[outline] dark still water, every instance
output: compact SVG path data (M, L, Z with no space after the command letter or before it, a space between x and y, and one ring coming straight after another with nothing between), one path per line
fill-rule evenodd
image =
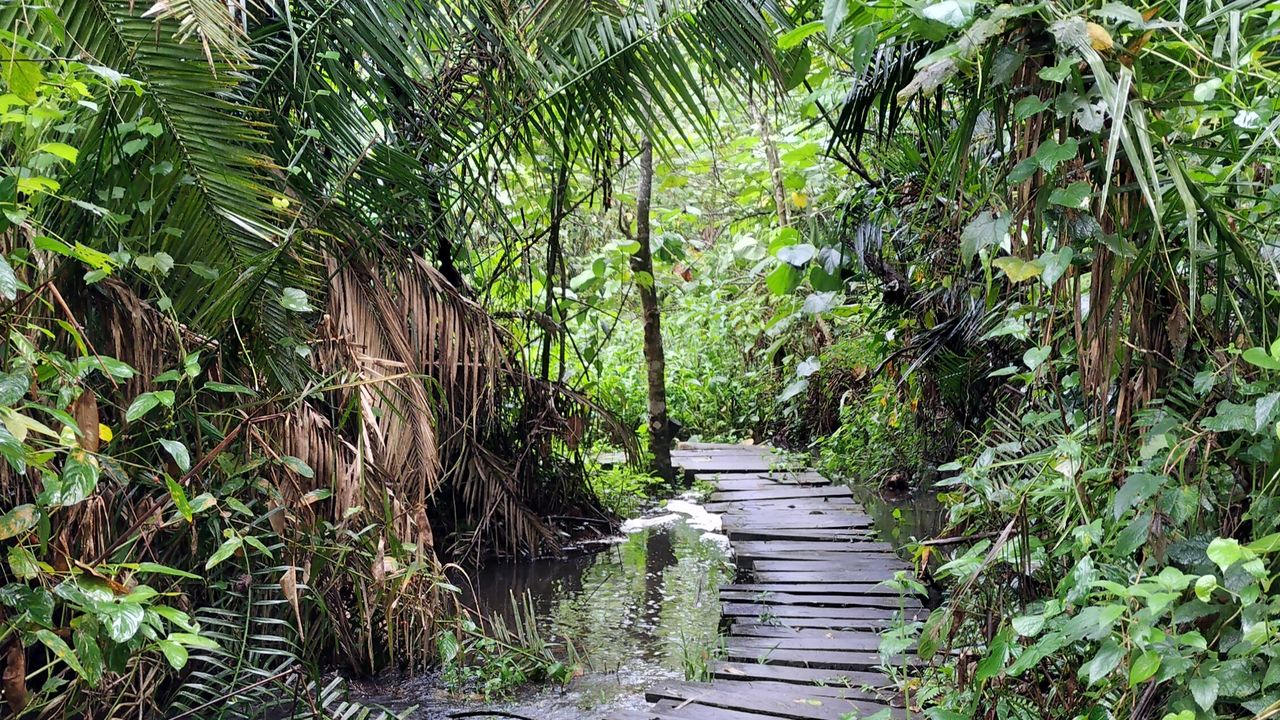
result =
M394 710L420 706L410 717L419 720L449 717L451 713L496 709L542 720L594 720L618 709L643 709L645 688L659 681L680 680L705 668L720 643L718 587L734 575L721 537L692 526L681 516L661 525L637 529L598 553L569 558L492 564L477 572L463 596L483 614L498 613L512 619L512 599L528 594L534 606L540 636L562 648L570 646L581 667L578 675L564 687L548 685L525 688L505 699L449 694L436 677L427 676L401 681L383 681L365 689L362 700Z

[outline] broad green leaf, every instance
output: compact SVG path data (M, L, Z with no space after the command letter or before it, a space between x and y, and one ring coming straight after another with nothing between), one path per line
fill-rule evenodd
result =
M243 546L243 539L239 536L234 536L224 541L208 560L206 563L206 569L210 569L229 558Z
M1211 711L1216 702L1219 692L1219 682L1217 677L1193 678L1188 685L1196 704L1206 711Z
M823 15L823 23L829 40L835 38L848 15L849 9L848 4L849 0L825 0Z
M70 667L79 675L83 677L88 676L75 652L70 648L64 640L52 631L47 629L38 629L35 635L53 654L56 658Z
M299 458L289 455L285 455L280 458L281 462L294 472L301 476L309 479L314 477L314 471L306 462Z
M1065 207L1077 209L1087 209L1092 191L1091 187L1087 182L1077 181L1065 188L1055 188L1050 194L1050 203Z
M0 517L0 540L9 539L23 534L35 527L39 516L36 507L31 504L24 504L13 508Z
M969 265L976 254L984 248L1001 245L1008 235L1011 219L1009 215L1004 213L997 215L988 211L984 211L975 216L966 226L961 234L961 257L965 266Z
M11 570L17 579L28 580L39 576L40 570L37 558L28 548L20 545L15 545L8 550L8 562Z
M158 642L157 645L171 666L175 669L180 669L185 666L188 660L188 652L185 647L171 639L163 639Z
M816 20L801 25L779 36L777 43L779 49L784 50L788 50L801 44L805 39L814 34L823 30L825 25L825 21L816 21Z
M19 283L13 270L7 259L1 252L0 255L0 298L9 301L16 299L19 287Z
M794 290L799 284L803 276L794 266L785 262L780 262L775 267L766 277L766 284L769 290L775 295L785 295Z
M1217 538L1210 542L1206 550L1206 555L1224 572L1237 562L1252 559L1255 554L1241 546L1237 540L1229 538Z
M85 681L91 687L96 687L102 677L104 670L104 664L102 652L95 637L82 628L74 630L73 639L76 654L81 664Z
M24 399L30 386L30 375L24 372L15 372L13 373L0 373L0 406L9 407L18 406Z
M14 95L29 103L34 103L38 100L37 89L43 79L43 74L41 70L41 63L33 61L24 54L13 49L12 43L6 40L0 43L0 78Z
M181 443L174 440L160 439L158 442L172 458L180 470L185 472L191 468L190 457L187 448Z
M77 162L79 152L76 148L61 142L48 142L40 145L35 150L51 154L73 164Z
M1014 617L1011 622L1013 628L1018 635L1024 637L1033 637L1039 634L1045 625L1046 617L1042 614L1036 615L1026 615Z
M1021 121L1041 112L1050 107L1050 101L1042 99L1035 95L1031 95L1023 98L1016 103L1014 107L1014 114L1016 119Z
M1085 664L1081 669L1087 676L1089 686L1095 685L1113 672L1124 657L1126 651L1109 638L1102 645L1092 659Z
M1062 163L1076 157L1078 150L1078 141L1074 138L1069 138L1060 145L1056 140L1050 139L1040 144L1034 155L1039 166L1046 172L1052 172Z
M287 287L283 289L279 302L281 306L294 312L305 313L313 311L306 294L303 290L292 287Z
M145 612L142 606L135 602L121 601L100 603L95 606L95 611L99 620L113 641L120 642L127 642L135 636L140 629L145 616Z
M1161 663L1161 656L1153 651L1149 650L1140 654L1132 663L1129 674L1129 687L1133 687L1151 678L1159 668Z
M134 422L144 417L152 410L157 407L160 403L154 392L148 392L137 396L127 409L125 416L127 422Z
M1272 357L1273 356L1261 347L1251 347L1243 352L1241 356L1245 361L1260 368L1270 370L1280 370L1280 361Z
M1045 251L1039 259L1043 271L1040 277L1045 287L1052 289L1065 274L1074 256L1074 250L1068 246L1055 251Z

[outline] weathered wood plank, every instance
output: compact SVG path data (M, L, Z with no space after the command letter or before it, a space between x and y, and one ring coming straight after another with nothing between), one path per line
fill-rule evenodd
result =
M792 683L806 685L826 685L844 687L871 687L886 688L889 684L888 678L880 672L836 670L755 663L716 661L711 667L712 677L725 680L742 681L764 681Z
M822 607L877 607L895 609L900 607L911 608L920 608L920 601L914 597L900 598L895 596L877 595L825 595L726 590L722 588L719 593L721 601L744 602L772 605L796 605Z
M851 713L867 715L882 711L887 705L861 700L850 700L805 694L806 688L795 686L791 689L754 689L748 693L735 688L721 689L718 685L672 684L657 685L646 693L646 698L652 701L668 699L729 710L746 711L792 720L843 720ZM892 711L895 717L906 717L905 711L898 709Z
M809 499L819 497L852 497L852 492L848 487L838 486L810 487L800 487L780 486L775 488L755 490L716 492L711 494L710 501L713 502L788 499Z
M750 582L723 585L720 590L734 592L753 592L784 593L796 595L807 594L830 595L852 595L857 596L872 595L898 597L900 593L886 583L867 582L857 583L808 584L788 583L771 583Z

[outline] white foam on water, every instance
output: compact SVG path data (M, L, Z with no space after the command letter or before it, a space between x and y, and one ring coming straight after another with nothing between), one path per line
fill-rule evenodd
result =
M669 513L658 516L643 518L636 518L625 521L620 528L622 532L627 534L634 533L647 528L664 526L675 522L681 519L681 515L673 513Z

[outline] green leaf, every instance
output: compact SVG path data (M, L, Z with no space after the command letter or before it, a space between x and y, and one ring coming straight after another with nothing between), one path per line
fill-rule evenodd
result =
M13 49L7 40L0 44L0 78L12 93L28 103L35 103L37 99L37 88L43 80L43 74L40 68L40 63L31 61L26 55Z
M785 295L794 290L799 284L803 277L802 273L789 263L781 262L766 276L766 286L775 295Z
M301 313L306 313L314 310L310 305L306 294L303 290L292 287L287 287L283 289L279 302L281 306L288 310Z
M78 152L76 148L64 143L56 142L50 142L39 145L35 150L51 154L73 164L77 162Z
M153 409L159 405L159 401L154 392L148 392L142 394L135 398L126 411L125 417L127 422L134 422L144 417Z
M1083 181L1077 181L1065 188L1055 188L1050 195L1050 203L1061 206L1077 209L1087 209L1092 190L1090 185Z
M187 522L191 522L194 514L183 489L175 480L166 474L165 481L171 497L179 513Z
M1237 540L1229 538L1217 538L1210 542L1206 550L1206 555L1224 572L1237 562L1252 559L1255 554L1241 546Z
M1212 575L1203 575L1197 579L1194 588L1195 594L1200 601L1208 603L1211 598L1213 592L1218 586L1217 579Z
M314 470L304 461L299 458L289 455L285 455L280 458L281 462L294 472L301 476L309 479L314 477Z
M102 678L104 667L103 657L96 638L82 628L74 630L73 639L76 654L83 668L83 676L90 687L96 687Z
M157 272L162 275L167 275L174 267L174 259L168 254L164 252L158 252L152 256L139 256L134 259L134 263L137 268L144 272Z
M36 631L35 635L53 654L56 658L70 667L80 676L87 677L86 672L75 652L68 646L64 640L52 631L47 629L41 629Z
M1047 346L1041 346L1028 349L1023 355L1022 361L1030 370L1034 371L1047 360L1051 353L1051 347Z
M251 395L256 395L255 391L242 385L236 384L229 384L218 382L210 381L205 383L203 389L214 392L225 393Z
M1042 613L1038 615L1027 615L1014 617L1011 622L1013 628L1018 635L1024 637L1032 637L1038 634L1043 629L1046 619Z
M1037 261L1025 261L1014 256L1003 256L992 261L992 266L1003 271L1013 283L1020 283L1038 276L1044 271Z
M1032 95L1023 98L1016 103L1014 107L1014 114L1016 119L1021 121L1041 112L1050 106L1050 101L1041 99L1037 96Z
M1140 654L1132 663L1129 674L1129 687L1133 687L1151 678L1159 668L1161 663L1161 656L1153 651L1148 650Z
M1126 651L1109 638L1102 645L1094 657L1081 668L1087 675L1089 686L1095 685L1113 672L1124 657Z
M1043 269L1041 280L1046 288L1052 289L1065 274L1075 254L1070 246L1062 248L1055 252L1046 250L1040 257L1039 261Z
M1052 172L1063 162L1075 158L1078 152L1078 141L1074 138L1068 138L1064 143L1060 144L1051 138L1040 144L1033 156L1036 160L1038 165L1046 172Z
M1280 361L1272 357L1267 351L1260 347L1253 347L1244 351L1241 357L1247 362L1260 368L1270 370L1280 370Z
M99 603L95 608L98 617L107 631L112 640L123 643L128 641L134 637L140 629L145 616L145 612L142 606L136 602L123 601L117 602Z
M175 568L152 562L136 563L136 571L139 573L153 573L181 577L191 579L200 579L201 576Z
M1217 699L1219 692L1219 680L1215 677L1192 679L1188 685L1196 704L1206 711L1211 711Z
M13 508L0 517L0 540L10 539L25 533L35 527L39 517L36 507L31 504L24 504Z
M28 580L39 576L40 571L37 559L29 549L23 546L15 545L8 550L8 560L11 571L17 579Z
M178 468L184 472L190 469L191 464L189 454L187 448L181 443L173 440L159 439L159 443L173 459Z
M24 400L30 386L30 375L21 371L14 373L0 373L0 406L7 407L15 407Z
M1000 245L1007 236L1012 218L1006 213L997 215L987 210L976 215L966 226L961 234L961 255L964 265L968 266L976 254L985 248Z
M236 551L240 550L243 545L243 539L239 536L233 536L223 542L208 560L206 564L206 569L210 569L232 556Z
M188 652L186 648L180 644L170 639L163 639L158 642L157 645L171 666L175 669L180 669L185 666L188 660Z
M209 650L217 650L220 646L216 640L193 633L187 632L171 633L169 638L187 647L192 647Z
M816 21L816 20L801 25L779 36L777 43L778 48L782 50L788 50L802 43L806 38L823 30L825 25L825 21Z
M848 4L848 0L825 0L823 16L823 23L827 33L828 39L834 39L838 33L848 15L849 9Z
M19 283L13 270L7 259L3 254L0 254L0 298L10 301L16 300Z

